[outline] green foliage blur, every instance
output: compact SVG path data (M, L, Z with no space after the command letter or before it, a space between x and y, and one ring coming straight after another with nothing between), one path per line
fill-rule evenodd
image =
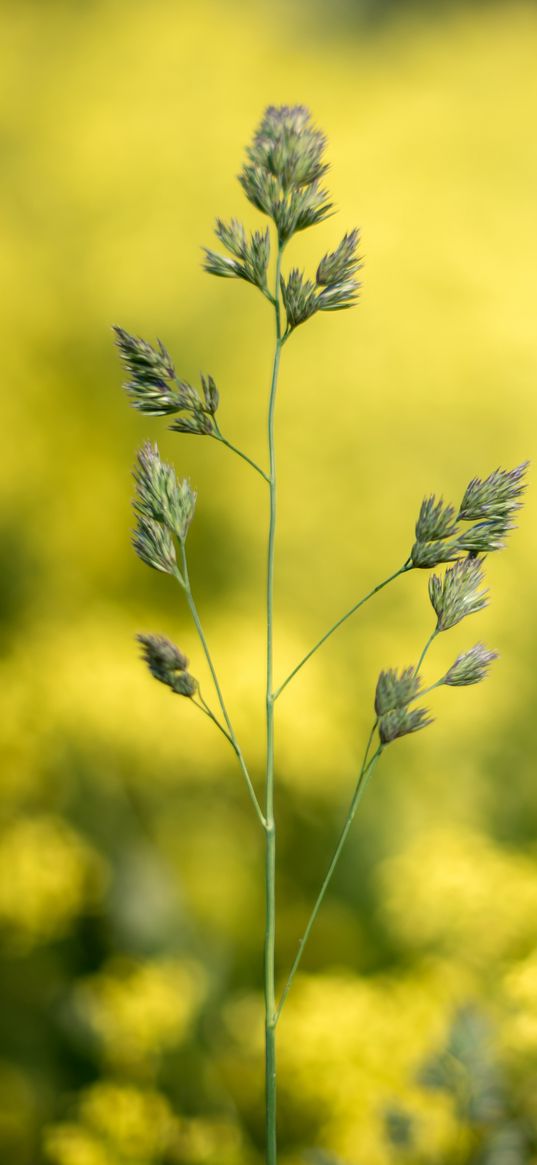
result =
M142 440L152 438L200 492L190 539L193 584L242 745L259 778L263 751L263 589L266 501L262 482L216 443L176 434L127 408L109 326L163 339L186 379L208 368L218 380L225 434L262 461L272 328L269 307L253 289L203 274L200 246L211 245L215 215L260 224L236 183L244 146L267 103L306 103L329 138L330 188L341 213L293 243L293 260L311 267L356 224L363 228L364 288L358 309L305 324L285 349L277 423L281 487L277 563L276 678L282 677L336 617L406 559L421 498L432 491L457 500L469 478L536 455L537 392L534 108L537 13L533 3L386 5L373 33L355 5L285 2L126 0L4 2L1 7L2 300L4 445L0 466L1 769L0 804L0 1161L9 1165L261 1165L263 1137L260 976L263 915L261 837L232 754L195 709L153 682L137 658L135 632L164 633L181 645L208 691L201 655L179 587L141 566L129 547L131 465ZM535 497L532 488L509 549L488 562L491 608L444 637L429 665L431 678L479 637L502 654L486 685L432 695L435 727L392 746L377 771L281 1022L281 1165L524 1165L537 1162L537 961ZM283 981L344 816L371 717L373 687L380 668L411 664L432 627L424 574L415 571L385 592L320 652L278 703L279 969Z

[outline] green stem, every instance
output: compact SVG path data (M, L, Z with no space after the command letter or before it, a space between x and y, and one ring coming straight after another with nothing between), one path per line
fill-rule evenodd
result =
M439 687L444 685L445 681L445 676L442 676L441 678L424 689L419 691L416 698L420 699Z
M435 639L438 632L436 626L435 628L429 637L423 649L415 669L416 673L419 673L421 667L427 654Z
M348 813L332 859L311 913L283 991L280 1000L276 1013L276 1023L280 1016L299 965L306 945L339 859L352 824L356 811L364 793L373 770L382 752L382 744L378 747L371 760L367 760L376 725L376 720L370 734L364 758Z
M274 693L275 701L290 682L314 654L339 627L343 624L371 598L398 577L412 568L409 559L404 565L376 586L356 603L328 629L328 630L315 644L293 669Z
M212 711L202 696L198 687L198 701L194 696L192 699L192 703L208 717L215 725L224 736L227 741L234 747L232 739L227 731Z
M185 545L183 540L180 540L183 572L182 570L183 583L190 611L206 658L222 713L229 735L230 741L239 761L249 794L261 824L265 827L265 819L257 798L242 752L239 745L226 707L221 689L193 596L190 583Z
M270 478L258 464L246 454L223 436L217 427L214 438L247 463L268 483L270 483Z
M268 439L270 474L270 503L266 594L267 616L266 689L266 794L265 811L266 833L265 874L265 899L266 905L264 961L265 1021L266 1153L266 1165L277 1165L276 1106L275 979L275 935L276 919L275 886L276 836L274 816L274 709L273 678L273 606L274 556L276 525L276 463L274 437L274 418L281 348L282 344L279 295L282 248L279 244L276 265L276 281L274 303L275 311L276 337L268 411Z

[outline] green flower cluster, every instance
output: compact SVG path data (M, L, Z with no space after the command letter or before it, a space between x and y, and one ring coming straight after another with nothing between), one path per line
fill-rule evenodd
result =
M529 463L525 462L509 471L498 469L484 479L474 478L467 487L458 510L432 495L422 502L415 530L416 538L410 557L413 566L426 569L469 555L473 556L490 553L504 548L507 535L514 527L514 516L521 506L521 496L526 487L524 479ZM460 522L474 523L466 529L460 529Z
M191 697L195 694L198 688L198 682L188 671L188 659L167 637L148 634L138 634L137 639L142 648L142 656L154 678L170 687L176 694Z
M249 201L275 223L281 250L294 234L323 220L333 209L326 192L318 183L328 167L323 159L326 142L323 134L314 127L308 110L301 106L282 106L267 109L247 151L247 161L238 177ZM314 280L310 280L296 267L286 276L280 276L280 291L286 315L286 336L317 312L341 310L355 305L360 285L354 276L362 264L357 252L360 232L353 230L344 236L337 248L321 258ZM215 230L216 236L230 255L225 256L206 248L204 267L210 273L218 276L239 278L256 285L271 301L275 302L267 287L267 276L270 253L269 233L253 232L248 239L244 226L235 218L228 225L218 219Z
M178 378L171 357L160 340L157 349L142 338L134 336L119 326L114 326L114 332L121 359L129 377L124 386L131 404L139 411L147 415L158 416L180 414L170 427L177 431L206 435L215 435L214 417L219 403L219 396L214 379L210 376L201 375L202 397L190 383Z
M481 559L465 558L447 569L443 578L433 574L429 581L429 596L438 621L420 660L420 666L433 639L441 632L451 629L467 616L483 609L488 603L488 592L481 588L484 576ZM420 670L410 667L400 672L390 670L381 672L376 686L375 707L381 745L387 744L400 737L428 726L432 721L425 708L410 709L409 705L422 693ZM462 687L478 683L486 678L490 664L497 658L497 653L489 650L482 644L478 644L458 656L447 672L427 690L441 686Z
M153 568L169 574L178 574L175 539L184 543L195 511L196 496L187 479L178 480L172 466L161 461L157 445L147 441L138 453L138 460L133 474L137 489L133 505L137 519L137 526L133 536L133 547L142 561Z

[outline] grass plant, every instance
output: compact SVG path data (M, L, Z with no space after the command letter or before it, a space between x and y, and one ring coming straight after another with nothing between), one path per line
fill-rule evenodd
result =
M502 549L522 503L527 463L470 481L457 507L432 494L424 498L415 525L415 536L405 561L361 598L356 599L282 679L274 681L274 582L277 517L277 461L274 425L281 355L297 328L320 313L351 309L360 293L359 231L347 232L333 251L322 256L313 277L296 268L283 269L287 248L295 235L327 219L334 210L324 183L328 167L325 159L326 141L304 106L268 107L249 146L239 180L247 200L271 222L268 228L249 233L238 219L215 222L219 250L205 249L204 268L213 276L246 281L266 299L273 318L274 350L268 397L266 466L262 467L223 433L218 417L219 391L212 375L202 374L199 388L180 378L163 342L153 344L116 326L116 340L127 375L126 390L132 406L151 417L170 417L172 431L214 439L243 460L263 480L267 491L266 641L265 719L266 739L264 790L241 750L190 583L187 548L189 527L195 515L196 493L159 455L158 445L147 442L139 452L134 474L136 488L134 549L144 564L174 577L184 593L213 682L214 696L205 698L183 652L162 634L138 635L143 657L153 677L190 701L213 723L234 751L265 846L265 928L264 963L266 1120L266 1163L277 1165L277 1080L276 1035L290 989L364 792L385 749L398 739L426 728L432 722L427 707L415 704L435 688L473 685L483 680L497 655L479 642L462 653L434 683L424 688L421 668L437 637L488 604L488 591L483 587L485 556ZM278 700L305 664L348 619L385 587L406 574L445 568L429 577L429 598L436 622L415 664L381 671L374 696L371 728L342 829L286 980L275 984L277 830L274 809L275 765L274 731Z

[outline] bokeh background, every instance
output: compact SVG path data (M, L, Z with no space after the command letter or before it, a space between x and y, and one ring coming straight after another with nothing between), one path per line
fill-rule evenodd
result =
M263 1139L261 1026L262 840L231 752L192 706L153 682L138 661L133 637L138 630L167 633L189 653L192 671L209 686L182 595L171 580L144 568L129 549L131 466L139 444L149 436L200 491L189 547L194 588L239 736L257 777L263 753L263 583L266 505L263 483L215 442L176 435L127 408L109 325L165 340L183 377L214 373L226 435L262 460L272 337L269 305L250 287L205 276L199 260L217 214L260 224L235 180L246 145L266 103L305 102L329 137L330 187L340 214L294 242L292 259L311 268L354 224L363 228L364 288L359 308L308 322L286 347L278 411L281 515L277 551L276 670L280 678L342 610L406 559L421 498L432 490L458 502L468 479L536 456L536 7L531 3L234 2L230 0L3 0L1 46L3 413L0 600L2 739L0 806L0 1160L12 1165L261 1165ZM432 679L463 648L482 638L502 655L486 685L434 694L435 727L391 747L376 775L311 941L281 1027L281 1165L523 1164L537 1161L536 504L532 489L510 548L487 564L493 599L487 611L444 637L427 667ZM379 669L413 661L432 626L424 572L414 572L385 592L327 645L278 703L279 975L288 969L350 797Z

